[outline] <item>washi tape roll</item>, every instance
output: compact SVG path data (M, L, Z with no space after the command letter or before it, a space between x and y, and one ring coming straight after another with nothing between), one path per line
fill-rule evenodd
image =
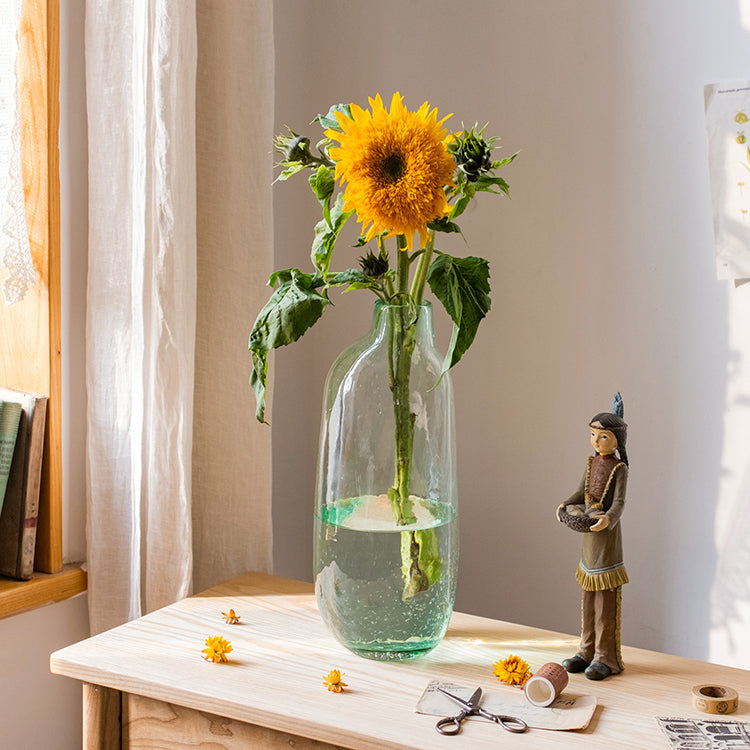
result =
M706 684L692 687L692 701L694 708L705 713L712 714L727 714L732 713L738 709L738 695L737 691L730 687Z
M524 690L527 700L533 705L539 707L549 706L560 694L568 684L568 672L559 664L551 662L545 664L525 683Z

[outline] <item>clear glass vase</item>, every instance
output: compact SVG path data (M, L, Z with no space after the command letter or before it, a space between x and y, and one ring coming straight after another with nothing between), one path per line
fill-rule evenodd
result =
M444 635L453 608L458 560L458 526L453 395L449 373L440 376L443 361L434 344L431 305L390 305L377 301L370 333L344 351L332 366L327 379L321 429L315 515L314 565L318 606L324 622L338 640L353 652L371 659L400 660L422 655L436 646Z

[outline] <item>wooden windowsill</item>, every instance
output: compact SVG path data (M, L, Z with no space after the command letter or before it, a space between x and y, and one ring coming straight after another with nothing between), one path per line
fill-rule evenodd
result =
M87 574L79 564L70 564L64 566L61 572L53 574L35 572L33 578L28 581L18 581L7 578L0 577L0 619L50 603L62 601L87 590Z

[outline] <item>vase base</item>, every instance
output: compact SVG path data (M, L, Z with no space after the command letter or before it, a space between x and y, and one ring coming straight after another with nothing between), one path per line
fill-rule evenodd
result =
M352 653L366 659L391 662L409 660L420 657L430 652L437 646L440 640L410 644L398 643L400 644L362 645L344 644Z

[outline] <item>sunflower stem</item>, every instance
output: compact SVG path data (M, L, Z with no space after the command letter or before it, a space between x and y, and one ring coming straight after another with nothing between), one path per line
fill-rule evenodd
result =
M392 280L386 276L385 283L385 291L388 298L392 298L395 294L395 289ZM381 257L387 260L388 256L385 246L383 237L382 232L378 237L378 243Z
M389 378L393 399L395 431L395 469L394 483L387 493L398 525L407 526L416 522L410 490L416 414L412 411L410 395L410 379L412 362L416 341L419 311L409 293L409 275L412 259L406 249L406 238L402 235L397 235L397 281L399 304L392 309L393 314L389 319ZM433 561L428 553L422 561L422 550L423 540L416 531L403 531L401 544L402 568L404 579L403 599L408 600L430 587L431 581L425 566ZM417 266L418 272L424 261L420 258ZM424 282L412 288L424 289Z
M409 274L410 268L409 255L406 249L406 238L402 235L397 235L397 273L398 295L407 295L409 290Z
M434 230L428 230L428 240L422 253L419 258L417 267L411 289L411 296L416 304L418 305L422 302L427 275L429 269L434 248Z

